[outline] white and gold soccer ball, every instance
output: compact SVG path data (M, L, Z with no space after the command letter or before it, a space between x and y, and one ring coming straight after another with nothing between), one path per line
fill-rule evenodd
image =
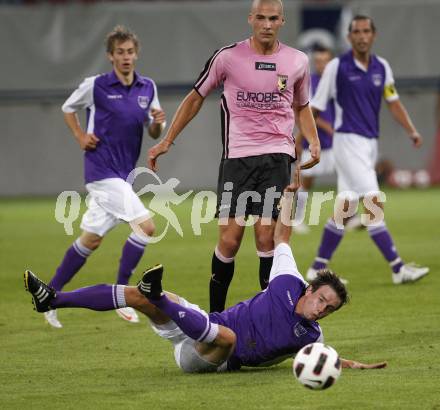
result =
M293 372L298 381L306 387L311 389L318 390L326 389L333 385L341 375L341 362L338 353L331 347L322 343L312 343L302 348L297 354L293 363Z

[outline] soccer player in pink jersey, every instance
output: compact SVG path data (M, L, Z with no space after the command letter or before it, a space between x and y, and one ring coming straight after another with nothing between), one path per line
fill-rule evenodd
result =
M273 237L275 224L278 215L277 206L282 190L290 180L291 164L295 158L295 143L292 135L296 119L301 130L310 144L311 158L302 168L310 167L319 162L320 146L313 116L308 104L310 81L308 58L304 53L280 43L278 39L278 32L284 24L283 5L281 0L254 0L248 18L253 33L250 38L219 49L207 62L192 90L185 98L179 107L164 139L149 150L148 159L150 169L157 170L157 158L168 151L174 140L199 111L207 95L213 90L223 85L224 89L221 99L221 113L223 152L219 172L217 214L219 218L219 239L212 257L212 275L210 285L210 311L220 311L224 309L227 292L234 273L234 259L239 249L244 232L244 218L250 215L257 217L254 226L257 253L260 259L260 288L266 288L273 259L274 245Z

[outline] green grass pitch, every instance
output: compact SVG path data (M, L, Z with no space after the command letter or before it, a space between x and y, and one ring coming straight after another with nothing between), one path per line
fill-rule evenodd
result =
M327 391L309 391L296 382L291 371L291 359L271 369L252 369L230 374L184 375L175 365L170 345L153 334L144 316L139 326L124 322L113 312L101 313L78 309L59 310L59 317L65 327L61 330L53 329L44 323L43 316L33 311L30 296L24 291L22 273L27 266L48 281L74 237L65 235L63 226L54 220L55 199L0 199L0 345L0 409L342 409L440 409L440 190L418 191L388 191L385 216L401 256L407 261L413 261L430 266L431 273L417 284L392 286L389 268L365 231L347 233L332 262L332 268L350 281L351 304L321 322L327 343L335 347L341 356L367 362L388 360L388 369L372 371L345 370L337 384ZM193 235L190 223L190 199L174 209L182 225L184 238L170 231L165 240L148 248L132 280L136 281L143 267L159 262L165 265L164 287L207 309L211 257L217 234L216 222L202 226L202 236ZM122 246L129 231L128 226L119 226L106 237L99 251L94 254L65 290L97 283L113 283ZM258 268L252 230L248 229L236 261L236 272L228 297L228 305L254 295L258 290ZM308 236L293 236L292 245L299 268L304 273L313 258L319 242L322 226L332 210L328 204L323 208L319 225ZM79 232L79 219L75 224L75 235Z

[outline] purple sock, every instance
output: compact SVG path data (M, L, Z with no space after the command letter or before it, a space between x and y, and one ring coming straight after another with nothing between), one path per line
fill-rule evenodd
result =
M133 233L132 233L127 240L123 248L122 255L120 261L117 283L120 284L127 285L132 274L137 265L142 257L147 243L145 239Z
M121 285L108 285L103 284L82 288L69 292L57 292L56 297L51 304L51 308L85 308L97 311L104 311L118 309L126 306L124 291L125 286Z
M403 263L397 252L390 234L385 224L383 222L378 225L372 226L368 226L367 229L370 236L385 258L389 263L394 273L398 273L400 269L403 265Z
M150 299L148 300L156 306L173 320L177 325L186 335L195 340L208 343L212 342L216 337L218 333L218 325L210 322L208 317L198 311L171 301L166 295L163 295L157 300Z
M333 254L340 242L343 236L345 231L342 229L338 229L335 223L332 219L329 219L325 225L317 257L316 257L314 262L312 268L317 270L322 269L326 267Z
M93 251L82 245L78 238L66 252L64 257L54 276L49 283L49 287L50 286L59 291L64 287L81 268L85 263L88 257Z

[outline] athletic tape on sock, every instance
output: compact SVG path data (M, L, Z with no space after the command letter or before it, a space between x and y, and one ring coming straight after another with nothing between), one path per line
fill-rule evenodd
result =
M214 252L215 254L215 255L221 262L226 263L231 263L233 262L235 258L233 257L228 258L221 254L220 250L219 252L217 245Z
M256 252L258 257L265 258L273 257L274 255L274 250L268 251L259 251L257 250Z
M77 238L73 244L74 249L78 252L77 253L86 258L93 252L93 250L86 247L81 243L80 238Z

